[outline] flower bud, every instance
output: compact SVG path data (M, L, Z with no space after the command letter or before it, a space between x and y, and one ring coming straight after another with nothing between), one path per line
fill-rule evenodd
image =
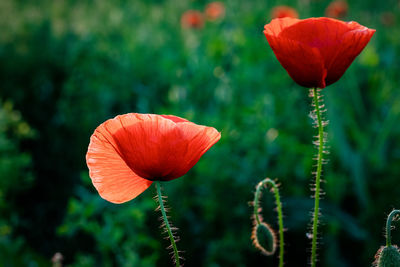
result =
M374 266L379 267L400 267L400 252L399 248L395 245L390 245L392 246L382 246L377 252L375 256L376 259L374 263Z
M254 246L262 252L262 254L269 256L274 254L276 250L277 244L277 240L276 235L273 229L267 224L263 222L262 223L254 225L252 233L252 238Z

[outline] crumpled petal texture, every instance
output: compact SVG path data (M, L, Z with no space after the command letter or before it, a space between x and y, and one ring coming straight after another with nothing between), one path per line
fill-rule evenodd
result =
M367 28L355 22L345 22L335 19L334 18L311 18L303 20L292 18L286 18L274 19L264 27L264 33L272 49L281 65L285 68L292 79L300 85L309 88L324 88L340 79L346 70L368 43L375 32L375 30Z
M103 198L114 203L121 203L131 200L144 191L156 180L167 181L181 177L189 171L206 151L220 139L220 134L215 128L198 125L181 118L170 115L162 115L129 113L129 114L120 115L101 124L95 131L91 138L86 158L90 176L95 187Z

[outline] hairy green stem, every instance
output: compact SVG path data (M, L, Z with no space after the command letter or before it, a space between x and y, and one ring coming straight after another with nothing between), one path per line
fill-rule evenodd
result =
M162 196L160 182L157 181L153 183L155 183L157 191L158 200L160 207L160 208L165 225L169 238L171 242L171 245L173 249L175 260L176 267L179 267L180 265L180 260L176 244L168 219L166 213Z
M318 148L317 167L315 185L315 191L314 200L315 198L312 231L312 236L311 259L311 266L314 267L316 266L316 258L318 227L319 210L320 190L320 183L322 168L323 159L324 139L324 131L321 114L319 99L319 92L317 88L313 88L313 100L315 107L315 113L317 121L318 133Z
M400 215L400 210L393 210L388 216L386 226L386 245L387 247L391 246L391 224L393 220L396 215Z
M283 267L284 253L284 248L283 219L282 206L278 187L274 181L269 178L265 178L263 181L259 182L257 186L256 187L256 191L254 199L254 216L257 223L257 224L261 224L262 222L260 218L259 211L259 200L261 196L261 192L262 188L266 185L270 185L273 189L274 194L277 207L278 218L279 230L279 243L280 247L279 258L279 267Z
M261 224L261 220L259 214L259 199L261 194L261 190L264 184L263 182L265 181L265 180L261 182L256 186L256 192L254 196L254 216L256 220L257 224Z

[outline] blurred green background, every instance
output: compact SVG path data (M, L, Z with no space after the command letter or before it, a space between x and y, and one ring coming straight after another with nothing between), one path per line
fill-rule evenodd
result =
M201 29L182 29L179 18L188 8L203 11L208 1L155 0L139 1L42 0L38 1L0 0L0 266L50 266L53 255L60 251L66 266L172 266L166 248L169 244L160 233L153 186L129 203L114 205L100 198L89 180L85 157L90 135L99 124L117 115L130 112L172 114L218 129L222 134L221 140L205 154L196 166L184 177L165 184L173 223L180 229L178 248L184 251L185 266L277 266L277 257L264 257L251 246L251 202L255 186L263 177L279 178L283 203L287 266L307 266L310 242L307 238L313 202L310 189L314 152L312 137L316 132L309 117L310 101L307 90L295 84L277 61L262 32L274 6L285 4L296 8L301 18L323 15L329 1L322 0L250 1L227 0L225 17L216 21L207 21ZM346 20L354 20L377 31L370 43L338 82L323 90L326 102L330 151L329 164L324 167L324 192L319 256L321 266L369 266L378 247L384 244L383 229L386 216L393 208L400 208L400 1L351 0ZM264 218L276 228L276 217L272 197L265 194L262 205ZM393 231L393 242L400 244L400 231Z

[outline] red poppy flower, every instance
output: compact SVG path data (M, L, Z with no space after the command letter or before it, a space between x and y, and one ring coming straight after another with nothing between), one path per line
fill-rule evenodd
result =
M183 28L195 28L199 29L203 27L204 23L204 19L202 13L198 11L194 10L188 10L182 15L181 20L181 24Z
M337 18L342 18L346 17L348 10L348 6L347 2L340 0L336 0L338 1L334 1L329 4L325 11L325 15L328 17Z
M212 21L216 20L223 17L225 14L225 7L223 3L219 2L212 2L207 5L205 11L206 18Z
M114 203L122 203L133 199L144 191L155 181L167 181L175 179L184 175L193 167L204 153L220 139L220 134L215 128L198 125L179 117L168 115L161 115L129 113L110 119L98 126L91 137L86 158L90 176L95 187L103 198Z
M367 28L355 22L345 22L334 19L321 17L323 18L311 18L303 20L289 18L275 19L265 26L264 33L268 42L280 63L287 71L293 80L302 86L310 88L323 88L337 81L344 73L356 57L368 43L375 31Z
M282 18L287 17L294 18L298 18L299 16L297 12L294 8L287 6L283 6L277 6L273 8L271 12L271 16L273 19L276 18Z

